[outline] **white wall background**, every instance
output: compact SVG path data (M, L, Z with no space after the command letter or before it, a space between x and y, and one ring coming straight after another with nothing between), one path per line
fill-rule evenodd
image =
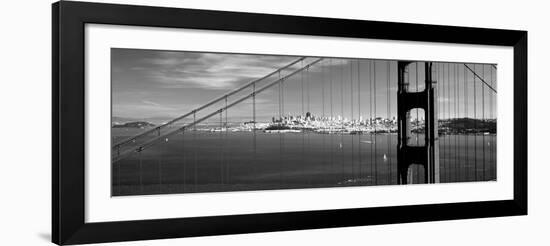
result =
M249 0L190 0L186 1L168 0L109 0L99 2L111 2L207 9L376 20L483 27L529 30L529 216L498 218L328 229L192 238L119 243L113 245L308 245L346 245L350 244L373 245L417 244L432 245L550 245L550 239L547 233L550 226L550 168L547 159L546 140L550 138L547 125L550 118L547 114L550 94L550 82L547 78L550 53L550 32L547 26L549 8L544 1L487 1L465 0L448 2L423 0L409 1L358 1L346 0L332 1L298 0L259 1ZM51 0L24 0L18 1L5 1L0 10L0 127L3 131L0 135L1 166L0 171L0 245L48 245L50 240L50 175L51 61Z

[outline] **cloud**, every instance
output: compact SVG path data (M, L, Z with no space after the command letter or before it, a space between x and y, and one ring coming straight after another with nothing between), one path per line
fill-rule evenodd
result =
M157 106L159 107L163 105L150 101L146 100L142 100L143 103L149 105L153 106Z
M147 57L139 60L128 69L134 72L142 73L152 83L157 83L160 88L195 88L219 90L225 90L233 88L241 84L266 75L295 59L297 57L277 56L243 55L227 54L204 53L182 52L161 52L155 57Z
M236 78L228 78L212 76L199 76L201 75L193 76L174 76L163 74L151 74L149 78L153 80L157 81L161 83L160 87L163 88L173 89L178 88L193 88L210 89L221 90L228 89L236 87L236 82L240 81Z
M146 100L142 100L141 102L137 103L120 103L113 106L113 115L120 116L127 116L136 118L143 117L155 117L159 116L172 117L176 117L182 114L182 112L186 112L190 110L193 105L186 105L186 109L179 106L166 104L166 105L161 104Z
M175 117L187 112L230 90L234 89L246 83L271 73L297 59L298 57L287 56L230 54L195 52L113 49L112 54L113 112L118 115L142 117L165 116ZM257 112L264 111L266 115L274 108L277 88L264 90L256 100ZM249 115L251 111L251 100L246 100L229 111L234 115ZM281 72L280 76L283 76L317 59L318 58L308 58ZM334 59L332 64L327 60L316 65L339 67L348 64L346 60ZM230 102L249 93L249 90L237 94L230 98ZM320 72L320 68L316 67L309 70L311 76L319 76L315 72ZM277 78L280 74L276 74L264 81L270 82ZM287 106L293 105L291 101L296 99L289 96ZM257 90L268 83L257 84ZM294 81L300 81L298 76Z

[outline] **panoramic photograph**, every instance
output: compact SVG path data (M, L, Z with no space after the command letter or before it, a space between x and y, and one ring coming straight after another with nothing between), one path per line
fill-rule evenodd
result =
M497 125L497 65L460 62L385 60L381 59L244 54L111 48L111 196L118 196L324 188L363 186L403 185L496 181Z

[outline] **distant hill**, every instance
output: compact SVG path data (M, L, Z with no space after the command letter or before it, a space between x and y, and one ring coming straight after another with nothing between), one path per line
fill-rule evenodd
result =
M484 120L468 118L456 118L458 119L442 120L440 122L439 130L444 132L461 133L482 133L480 132L496 133L496 126L497 124L495 120Z
M113 125L113 128L145 128L154 127L155 125L151 123L143 121L136 121L134 122L129 122L121 124L117 124Z
M134 122L148 122L154 124L161 124L170 120L174 118L164 117L158 117L138 118L122 117L116 116L111 117L112 125L120 125L125 123Z
M139 121L138 119L123 117L113 116L111 119L113 125L116 125L123 124L128 122L132 122Z
M287 130L292 129L288 126L284 125L271 125L267 127L266 126L265 130Z

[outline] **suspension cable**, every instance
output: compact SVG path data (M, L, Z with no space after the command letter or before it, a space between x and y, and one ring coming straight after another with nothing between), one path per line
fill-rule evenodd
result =
M494 91L496 94L497 92L495 88L494 88L490 85L480 76L475 72L475 63L474 65L474 69L470 68L467 64L464 64L465 67L473 73L475 77L476 77L482 82L490 89Z

